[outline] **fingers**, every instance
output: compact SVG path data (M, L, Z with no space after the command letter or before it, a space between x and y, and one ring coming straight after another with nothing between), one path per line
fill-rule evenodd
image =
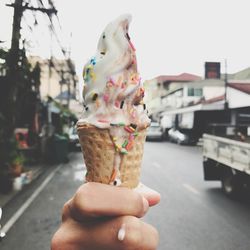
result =
M158 244L159 238L157 230L153 227L137 218L132 216L120 216L122 217L117 217L104 221L96 223L92 223L87 226L83 227L76 223L73 227L67 222L62 225L60 232L56 234L60 237L54 236L53 243L54 246L58 244L63 242L64 246L70 242L70 243L76 247L72 249L83 249L76 246L86 247L84 249L89 249L116 250L132 250L136 249L145 250L152 250L156 249ZM121 227L123 231L122 237L118 237ZM74 231L69 234L68 227L72 227L70 231ZM70 220L69 223L73 223Z
M102 249L108 249L121 250L125 249L127 250L131 249L150 250L156 249L158 242L159 238L158 233L156 229L150 225L133 216L122 216L106 222L93 229L95 230L93 232L100 236L96 238L95 245L100 246L106 247ZM118 234L121 227L124 233L121 235L123 236L119 241Z
M149 206L153 206L159 203L161 198L161 195L159 193L152 189L148 187L141 183L140 183L138 187L134 190L136 191L142 195L146 198L149 204Z
M156 249L158 244L159 238L158 231L152 226L135 217L131 217L125 216L127 217L121 218L121 222L117 222L119 223L123 223L120 229L118 229L123 231L122 236L124 236L119 239L117 234L117 237L118 241L117 248L119 250L119 246L123 246L120 249L134 249L151 250Z
M128 215L139 217L142 217L147 211L149 206L148 201L139 193L124 187L116 187L98 183L90 182L81 186L76 193L72 200L71 200L65 205L69 207L72 214L77 220L82 220L87 218L85 217L117 216Z
M150 203L151 206L159 202L160 196L158 193L144 186L140 186L136 191L125 188L111 186L98 183L88 183L81 186L74 197L65 204L63 210L62 223L60 228L52 239L52 250L62 249L73 250L83 249L122 250L138 249L143 250L153 250L157 248L159 238L157 230L153 227L137 218L142 216L147 212Z

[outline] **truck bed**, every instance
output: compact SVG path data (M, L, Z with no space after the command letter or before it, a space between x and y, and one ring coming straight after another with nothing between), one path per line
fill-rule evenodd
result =
M203 157L206 158L211 159L217 162L243 172L250 175L250 143L246 142L242 142L222 137L207 134L203 134Z

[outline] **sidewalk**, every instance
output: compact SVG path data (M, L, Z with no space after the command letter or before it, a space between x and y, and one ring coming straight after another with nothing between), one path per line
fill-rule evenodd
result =
M0 207L3 207L19 193L22 192L23 188L30 185L30 184L31 183L37 179L43 172L44 171L46 166L42 165L43 164L39 164L37 165L29 166L25 166L25 169L32 172L32 177L31 181L29 184L25 184L22 188L22 189L17 191L13 190L10 193L6 194L1 194L0 192Z

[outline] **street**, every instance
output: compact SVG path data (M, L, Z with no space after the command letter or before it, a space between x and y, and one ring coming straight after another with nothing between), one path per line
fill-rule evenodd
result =
M159 230L160 238L159 250L246 250L250 248L250 202L233 201L224 196L220 188L220 182L204 182L203 177L201 147L181 146L166 142L146 142L144 156L142 174L142 182L161 193L162 197L160 204L150 209L145 218L147 222L152 224ZM4 208L5 223L28 198L50 174L52 178L41 191L17 222L10 228L5 239L0 244L0 250L30 250L34 249L41 250L49 249L51 237L60 223L60 213L63 205L73 194L82 181L83 169L82 156L80 152L70 154L70 162L59 167L58 171L55 171L56 167L48 169L31 188L23 193Z
M77 205L68 208L72 220L78 220L78 204L84 204L80 212L84 215L90 211L102 215L95 222L85 217L88 245L83 237L81 248L104 248L103 236L114 244L111 231L117 233L117 245L112 246L119 249L121 241L125 247L131 235L132 242L150 244L157 243L154 229L147 233L147 225L129 233L144 221L159 230L159 250L250 250L250 66L248 53L250 40L250 33L246 32L250 19L248 1L181 1L161 0L154 2L126 1L126 12L119 1L110 0L108 5L104 1L15 0L0 1L0 18L2 30L0 36L0 250L41 250L50 249L51 239L61 224L62 210L65 203L74 196ZM126 220L131 218L116 217L113 221L105 217L119 214L132 215L133 200L126 197L130 190L121 189L125 197L121 196L116 187L109 193L102 184L99 191L89 185L83 185L83 195L74 195L85 179L109 183L119 187L121 182L130 187L147 187L161 193L161 201L134 223ZM148 140L145 145L140 182L138 177L142 145L138 143L145 135ZM148 204L156 204L160 197L146 193ZM79 145L83 145L86 165L99 171L87 171ZM123 202L126 210L115 206ZM74 229L70 228L72 235L78 236ZM149 208L144 199L144 211ZM59 241L67 248L66 243L58 237ZM66 239L63 230L58 234ZM96 226L100 233L90 229ZM71 242L79 243L74 237Z

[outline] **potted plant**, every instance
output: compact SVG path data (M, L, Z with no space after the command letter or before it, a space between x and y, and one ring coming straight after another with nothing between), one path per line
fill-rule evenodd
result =
M13 158L11 162L10 163L10 171L13 177L17 177L20 176L23 171L23 165L25 161L25 160L24 156L20 153L16 153Z
M4 131L2 127L0 127L0 193L6 194L10 192L12 189L13 177L11 171L11 166L10 168L11 162L15 159L18 154L18 150L16 141L14 137L8 138L4 136ZM0 124L2 124L1 121L1 113L0 116Z

